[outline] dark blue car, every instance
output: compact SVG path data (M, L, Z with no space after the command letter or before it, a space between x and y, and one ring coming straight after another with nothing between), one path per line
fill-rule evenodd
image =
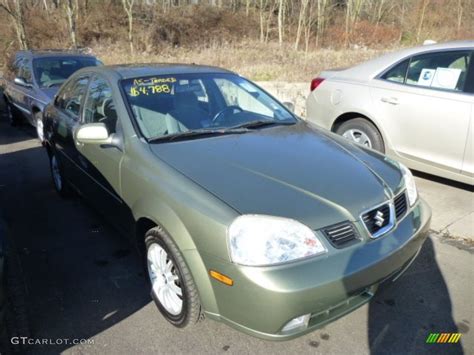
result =
M4 95L11 124L17 126L24 118L33 126L37 128L38 138L43 142L43 131L42 114L43 110L52 99L64 81L79 69L86 67L101 65L102 63L93 56L76 52L53 50L43 50L41 51L20 51L16 53L10 66L6 79Z

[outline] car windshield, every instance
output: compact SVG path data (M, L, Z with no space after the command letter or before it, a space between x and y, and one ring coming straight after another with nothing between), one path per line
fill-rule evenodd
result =
M101 64L96 58L83 57L85 58L38 58L33 60L33 66L35 77L39 86L42 87L49 87L62 84L67 79L75 72L82 68L92 66L97 66Z
M146 138L151 139L163 140L166 136L175 137L181 134L187 137L193 137L188 132L220 132L234 130L244 127L256 129L279 124L292 124L296 122L296 117L281 104L250 82L239 76L232 74L207 74L182 74L142 77L123 80L122 85L132 112L141 131Z

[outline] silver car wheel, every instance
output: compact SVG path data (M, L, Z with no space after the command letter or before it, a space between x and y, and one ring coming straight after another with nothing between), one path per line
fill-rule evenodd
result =
M62 180L61 176L58 162L56 156L53 155L51 158L51 169L54 183L58 191L61 191L62 187Z
M177 269L172 260L164 249L158 243L154 243L149 246L147 253L147 263L149 276L152 287L152 291L166 311L173 315L178 315L182 312L183 306L183 302L182 298L183 294L179 277L177 274Z
M372 143L369 137L364 132L357 129L351 129L346 131L341 135L345 138L356 143L363 145L367 147L372 148Z
M36 120L36 127L38 139L42 142L44 141L44 135L43 122L41 118L39 116Z

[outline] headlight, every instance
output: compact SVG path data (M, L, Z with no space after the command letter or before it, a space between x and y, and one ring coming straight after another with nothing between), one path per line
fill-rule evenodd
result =
M273 265L328 252L327 250L311 229L301 223L294 220L278 217L259 215L244 215L235 219L229 228L228 233L231 258L233 262L244 265L253 266Z
M410 206L413 206L416 201L418 197L417 189L416 186L414 178L410 170L404 165L400 163L399 164L400 168L402 172L406 188Z

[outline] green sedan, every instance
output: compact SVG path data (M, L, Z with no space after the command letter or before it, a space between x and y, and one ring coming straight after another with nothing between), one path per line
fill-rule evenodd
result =
M380 284L397 279L414 260L427 236L431 215L430 208L418 195L413 176L406 167L376 152L354 144L329 132L321 130L298 118L282 104L253 83L234 73L213 66L164 65L94 67L80 70L63 85L44 115L45 140L55 189L64 197L74 191L84 197L122 233L131 238L141 252L150 283L151 295L162 315L176 327L194 326L205 317L221 321L251 335L272 340L290 339L318 328L348 313L369 301Z

